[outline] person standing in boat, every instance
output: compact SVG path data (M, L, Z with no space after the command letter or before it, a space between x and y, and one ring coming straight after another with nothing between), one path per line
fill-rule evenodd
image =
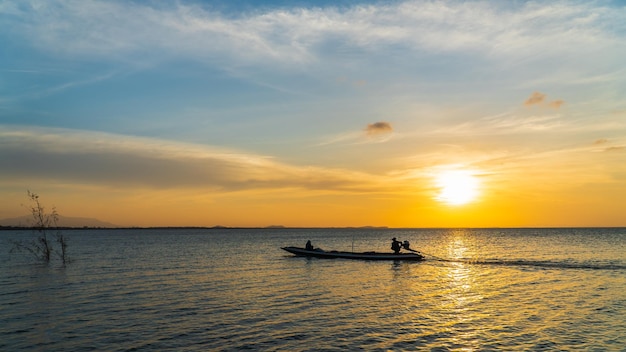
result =
M306 247L305 245L306 250L312 250L310 251L314 250L314 248L310 240L309 239L306 243Z
M403 243L399 241L394 237L392 240L391 248L394 252L395 254L399 254L402 244Z

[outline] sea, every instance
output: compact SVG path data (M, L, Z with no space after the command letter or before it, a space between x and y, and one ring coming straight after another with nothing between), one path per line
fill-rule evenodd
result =
M23 252L9 252L14 241L35 237L30 230L0 230L0 351L470 351L626 351L626 228L416 229L359 228L349 229L206 229L166 229L76 229L62 231L69 240L68 251L71 261L64 265L56 258L46 265ZM307 240L325 250L390 252L391 238L410 241L411 247L425 254L426 260L417 262L298 258L280 249L286 246L304 246Z

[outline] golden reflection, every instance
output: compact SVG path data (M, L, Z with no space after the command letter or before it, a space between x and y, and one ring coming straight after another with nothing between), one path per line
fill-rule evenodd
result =
M474 346L474 342L479 340L480 329L476 328L484 317L490 313L477 309L483 299L484 290L478 277L478 273L472 265L463 261L469 251L468 239L463 230L453 232L448 244L448 255L453 261L444 269L447 274L443 277L444 293L441 302L441 308L445 315L449 331L453 332L453 338L459 346L464 346L461 350L471 351L480 349L479 345Z
M453 230L451 234L452 236L449 241L448 246L448 257L455 260L466 258L467 252L469 252L468 246L470 245L465 243L472 241L466 237L466 230Z

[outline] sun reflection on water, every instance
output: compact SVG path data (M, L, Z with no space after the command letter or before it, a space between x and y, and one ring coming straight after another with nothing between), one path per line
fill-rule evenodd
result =
M471 240L462 229L452 233L448 244L448 256L451 260L444 269L445 275L442 279L443 294L440 305L440 309L452 341L463 351L471 351L480 349L479 343L481 331L478 327L489 313L479 310L480 303L484 298L483 294L484 290L477 278L478 274L472 265L463 261L471 251L469 248Z
M461 259L465 258L466 254L468 251L468 244L465 243L471 241L464 230L456 230L451 233L452 237L448 245L448 258L455 259Z

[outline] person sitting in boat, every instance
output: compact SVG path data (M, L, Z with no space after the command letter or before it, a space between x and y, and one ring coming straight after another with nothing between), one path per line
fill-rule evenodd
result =
M314 250L314 248L310 240L309 239L306 243L306 247L305 245L306 250L312 250L310 251Z
M399 254L401 248L402 242L398 241L395 237L392 239L392 243L391 248L394 252L395 254Z
M410 244L408 240L405 240L402 245L403 248L407 250L410 250Z

